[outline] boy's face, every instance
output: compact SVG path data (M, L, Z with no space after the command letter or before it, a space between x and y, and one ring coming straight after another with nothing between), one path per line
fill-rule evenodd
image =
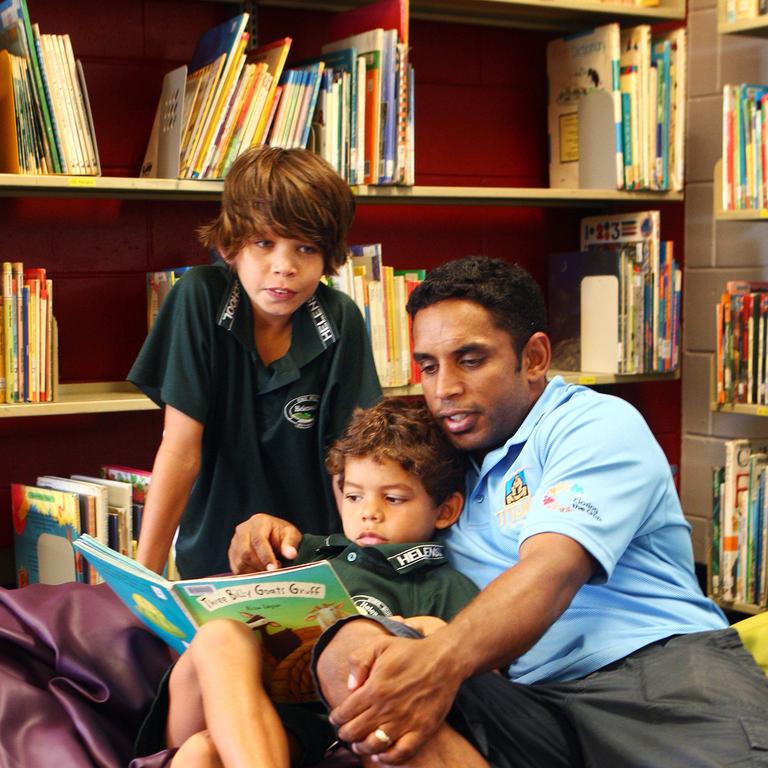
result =
M371 546L379 544L424 541L432 538L436 528L444 528L452 523L460 510L460 500L456 512L449 501L436 506L418 478L406 471L396 461L385 459L382 463L366 457L347 457L345 462L344 479L340 512L344 531L347 538L362 546Z
M291 316L315 291L324 270L323 255L317 246L307 241L281 237L268 230L263 236L254 238L239 251L231 262L250 300L257 319L271 323L287 323Z

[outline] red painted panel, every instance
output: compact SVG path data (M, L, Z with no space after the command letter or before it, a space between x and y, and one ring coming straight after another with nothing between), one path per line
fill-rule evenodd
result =
M60 349L60 372L62 381L123 380L146 335L146 280L143 271L118 275L95 274L74 276L62 275L55 280L55 306L59 327Z
M83 59L94 57L105 58L138 59L143 56L143 0L125 0L118 3L99 0L79 0L75 3L58 0L30 0L27 4L32 21L40 24L41 33L68 33L71 38L75 57Z

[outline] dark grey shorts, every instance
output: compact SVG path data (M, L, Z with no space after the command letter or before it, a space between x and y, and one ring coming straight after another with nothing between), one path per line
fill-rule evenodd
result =
M473 677L462 685L448 719L451 725L464 735L495 768L679 768L768 767L768 681L732 628L672 637L650 645L582 679L565 683L522 685L494 673ZM413 630L385 619L379 622L399 636L418 636ZM324 636L317 654L331 639L338 624Z

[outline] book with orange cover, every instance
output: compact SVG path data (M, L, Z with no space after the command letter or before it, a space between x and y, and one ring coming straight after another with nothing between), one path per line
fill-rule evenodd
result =
M12 54L5 50L0 50L0 172L9 173L20 173L19 160L19 151L16 122L12 59Z
M203 176L215 149L215 141L222 123L225 118L231 102L235 94L241 73L245 63L245 50L249 37L248 33L243 33L236 48L227 60L212 110L199 147L197 156L191 174L194 179Z
M201 153L214 112L218 104L222 84L226 82L227 75L232 68L236 52L242 48L242 37L250 14L243 13L207 31L199 40L189 66L190 77L194 77L198 70L205 68L204 83L199 104L199 110L187 139L180 175L189 176L194 169Z
M264 107L249 145L253 147L262 145L268 133L267 129L276 109L277 91L286 59L292 43L292 38L285 37L262 46L247 54L247 62L252 63L266 63L268 72L273 77L266 98Z

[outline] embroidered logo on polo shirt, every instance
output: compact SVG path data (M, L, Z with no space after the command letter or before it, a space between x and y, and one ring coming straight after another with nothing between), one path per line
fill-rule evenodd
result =
M316 422L320 399L320 395L316 394L308 394L294 398L285 405L284 410L284 415L287 421L299 429L307 429L313 426Z
M240 286L238 282L234 281L226 304L219 319L219 325L223 327L227 330L231 330L236 312L240 301Z
M433 560L439 561L444 559L444 549L442 545L434 544L427 544L416 546L389 557L388 560L397 572L410 567L416 563Z
M542 500L543 505L548 509L564 513L579 512L584 513L598 521L602 521L598 508L583 496L584 488L577 483L561 482L547 490Z
M530 493L525 476L524 470L520 470L505 482L505 505L499 510L495 514L499 527L504 528L511 527L526 516L529 510L531 499Z
M529 490L526 482L525 473L522 469L514 475L511 479L507 480L505 487L505 503L509 505L519 501L529 495Z
M324 309L315 295L313 295L307 300L306 305L317 331L324 348L335 342L336 336L326 314Z
M352 598L356 606L364 613L371 616L390 616L394 615L392 610L383 602L377 598L367 595L354 595Z

